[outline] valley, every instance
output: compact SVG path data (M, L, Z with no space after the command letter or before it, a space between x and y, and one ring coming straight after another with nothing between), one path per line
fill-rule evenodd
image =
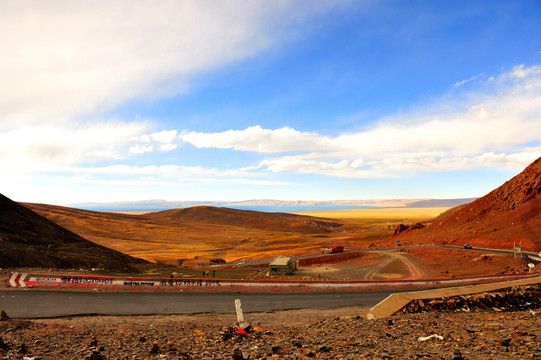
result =
M5 258L3 268L46 268L77 269L66 259L78 256L80 265L94 263L90 268L106 273L113 271L117 273L135 272L150 276L198 277L204 274L211 261L216 258L225 263L214 268L222 278L258 279L267 276L266 265L277 256L287 256L296 259L313 257L310 261L301 261L298 269L286 279L343 280L370 280L447 278L525 273L528 259L495 252L489 249L504 249L511 252L514 245L531 252L541 250L541 158L521 173L485 196L455 208L431 207L373 208L310 213L272 213L206 206L134 214L91 211L51 205L30 203L18 204L3 197L0 233L6 254L14 254ZM334 247L344 248L343 254L323 257ZM97 252L109 252L99 256L99 261L91 259ZM465 243L472 245L474 250L462 248ZM20 252L24 247L26 256Z

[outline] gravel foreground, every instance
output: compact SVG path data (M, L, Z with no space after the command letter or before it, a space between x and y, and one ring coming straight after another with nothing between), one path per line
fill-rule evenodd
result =
M331 310L300 310L271 313L246 313L244 319L252 325L245 334L238 333L235 314L181 316L87 317L29 320L0 320L0 359L86 359L90 360L115 359L367 359L541 359L541 332L540 309L511 312L500 312L488 309L465 312L431 312L414 314L400 313L389 318L369 321L366 317L368 309L346 308Z

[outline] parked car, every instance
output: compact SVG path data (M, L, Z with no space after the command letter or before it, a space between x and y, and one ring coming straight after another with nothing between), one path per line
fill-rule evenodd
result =
M464 248L467 249L472 249L472 246L468 244L464 244Z

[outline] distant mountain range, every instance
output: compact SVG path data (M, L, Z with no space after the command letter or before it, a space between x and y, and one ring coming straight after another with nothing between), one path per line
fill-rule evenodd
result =
M143 207L156 208L166 208L171 209L192 207L196 206L237 207L264 206L319 206L348 206L371 207L453 207L469 203L477 199L475 198L459 198L457 199L395 199L373 200L329 200L325 201L289 200L258 199L239 201L170 201L157 199L153 200L131 201L103 203L93 202L70 204L69 207L84 208L104 207L113 208L139 208Z

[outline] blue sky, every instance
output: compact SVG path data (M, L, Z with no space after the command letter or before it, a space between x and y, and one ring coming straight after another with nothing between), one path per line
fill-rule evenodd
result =
M237 200L258 199L307 200L480 197L518 173L541 154L541 2L532 1L161 1L157 2L105 1L0 2L0 151L0 192L14 200L58 204L156 199L173 200Z

